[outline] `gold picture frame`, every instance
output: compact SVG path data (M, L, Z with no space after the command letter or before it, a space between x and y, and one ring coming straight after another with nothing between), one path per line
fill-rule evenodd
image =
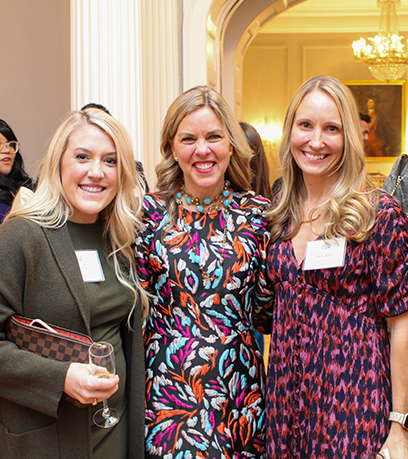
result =
M361 113L371 115L371 121L369 125L369 141L365 147L366 151L366 160L370 162L394 162L405 150L406 112L406 81L402 80L394 81L389 83L376 80L348 80L343 82L349 87L357 102L358 108Z

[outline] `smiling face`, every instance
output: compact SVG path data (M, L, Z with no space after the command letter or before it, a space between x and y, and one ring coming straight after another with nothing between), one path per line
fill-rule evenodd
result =
M113 201L118 191L117 155L115 146L111 138L97 126L90 124L84 124L75 129L70 135L67 148L62 157L60 169L62 186L75 211L68 220L79 223L92 223L96 221L100 212Z
M0 152L0 176L4 176L8 175L11 171L15 158L15 154L10 153L9 149L8 149L4 152ZM8 143L8 141L4 135L0 134L0 141L6 143Z
M185 185L190 194L201 199L208 197L212 198L220 193L224 187L225 175L229 162L231 147L225 128L213 110L207 106L186 115L180 123L171 143L173 154L183 172Z
M341 159L343 153L344 143L343 127L339 111L332 97L320 90L316 89L305 96L297 109L294 120L291 135L291 151L295 161L305 177L310 176L328 179L334 182L337 176L333 172Z

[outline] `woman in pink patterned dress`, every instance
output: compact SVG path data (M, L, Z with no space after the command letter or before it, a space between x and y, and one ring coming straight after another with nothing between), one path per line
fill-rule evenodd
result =
M284 185L269 216L271 225L271 246L268 259L268 276L275 290L267 387L267 456L271 459L360 459L366 450L389 450L392 459L406 459L408 455L408 422L402 422L408 408L408 224L401 208L389 195L372 187L366 177L364 153L358 113L353 97L345 85L332 77L315 77L302 85L295 94L288 108L279 152Z

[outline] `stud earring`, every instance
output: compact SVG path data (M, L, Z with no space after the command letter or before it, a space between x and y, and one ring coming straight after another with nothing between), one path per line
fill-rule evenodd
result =
M174 156L174 159L177 163L178 161L178 157L176 156Z
M233 152L231 149L229 154L230 158L233 154Z

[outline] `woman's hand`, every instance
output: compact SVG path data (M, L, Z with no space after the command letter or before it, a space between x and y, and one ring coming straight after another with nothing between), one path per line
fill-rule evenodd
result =
M408 362L407 358L408 340L408 311L398 316L386 318L390 337L390 359L391 379L392 401L392 410L401 413L408 413ZM391 459L404 459L408 458L408 430L404 429L399 423L391 421L389 435L382 449L388 448Z
M117 391L119 382L119 376L116 374L113 378L105 379L99 379L93 376L93 370L89 364L71 363L67 372L64 387L64 392L68 395L77 400L83 404L92 404L97 399L98 403L109 398Z
M408 458L408 431L406 430L396 422L391 422L390 432L387 439L380 452L388 448L389 454L392 459L404 459Z

